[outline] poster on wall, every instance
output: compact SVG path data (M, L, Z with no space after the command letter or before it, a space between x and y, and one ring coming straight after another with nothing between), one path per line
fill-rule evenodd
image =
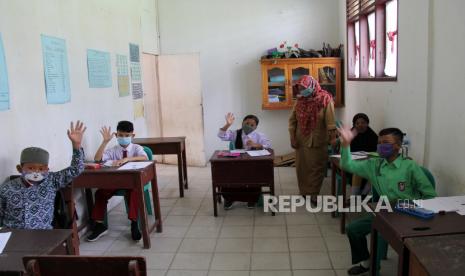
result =
M8 78L6 62L4 51L2 37L0 33L0 111L8 110L10 108L9 97L9 89Z
M119 96L122 97L129 96L129 76L128 63L127 56L123 55L116 54L116 61L118 88Z
M71 98L68 62L67 57L66 42L64 39L43 35L41 35L41 39L43 59L44 72L47 103L50 104L60 104L70 102Z
M134 100L141 99L143 96L142 82L141 75L141 70L140 59L139 46L135 44L129 44L130 50L130 63L131 81L132 95Z
M134 100L134 114L135 118L145 117L144 116L143 93L141 73L140 54L138 45L130 43L129 45L130 53L130 63L131 85L132 97Z
M106 88L112 86L111 67L110 53L96 50L88 49L87 52L87 58L88 76L89 88Z

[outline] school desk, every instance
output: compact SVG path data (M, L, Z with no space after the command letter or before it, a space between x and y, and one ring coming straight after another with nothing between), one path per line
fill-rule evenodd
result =
M274 196L274 168L273 164L274 158L274 150L268 149L271 154L267 156L253 157L249 156L246 152L237 157L222 157L217 155L222 151L215 151L210 159L211 164L214 216L217 216L217 203L221 201L221 188L236 188L259 187L268 187L270 190L262 193L267 193Z
M449 235L431 236L411 238L408 238L404 241L410 253L409 262L409 275L422 276L435 276L458 275L465 275L465 234L459 234L457 235Z
M372 225L371 238L371 247L370 256L371 264L375 263L377 256L377 250L373 250L377 247L377 237L379 233L387 243L388 242L391 246L398 254L398 275L408 275L409 267L409 249L405 243L405 239L410 238L445 235L458 234L465 233L465 216L460 215L455 212L448 212L442 215L437 214L431 219L422 219L403 213L382 211L375 214ZM372 264L370 273L372 276L376 275L376 268Z
M12 229L2 228L0 233L8 232L12 232L5 248L0 256L0 275L22 275L25 271L22 259L24 256L31 255L74 255L74 251L72 239L72 229L36 230Z
M159 195L158 190L155 161L145 161L151 164L141 169L127 170L118 170L117 168L85 169L84 172L73 181L73 188L88 188L111 189L134 189L137 194L139 202L139 212L144 248L150 248L151 244L149 234L156 226L157 232L162 232L162 221L161 217ZM146 204L150 204L150 202L145 202L144 191L144 185L151 181L152 199L154 208L155 220L154 224L149 226L147 217ZM92 195L87 192L86 195L89 213L91 213L93 205Z
M183 137L169 137L147 138L137 138L133 139L133 143L149 147L152 151L154 155L159 155L176 154L177 156L179 185L180 193L180 197L184 197L184 189L188 189L187 165L186 152L186 146L185 141L186 137L182 136Z

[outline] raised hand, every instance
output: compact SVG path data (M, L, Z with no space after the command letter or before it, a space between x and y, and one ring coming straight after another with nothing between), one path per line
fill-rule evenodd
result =
M338 128L337 128L339 135L341 139L341 143L343 147L348 147L356 135L356 131L351 129L349 126L343 126Z
M235 118L233 114L234 113L227 113L226 118L225 116L227 125L231 126L234 122Z
M74 149L80 149L83 136L84 132L85 132L86 128L82 122L78 120L76 123L76 125L75 127L73 122L70 123L70 128L67 132L67 134L72 143Z
M111 133L111 127L107 127L105 126L101 128L100 132L103 138L103 142L108 143L112 138L114 134L115 133Z

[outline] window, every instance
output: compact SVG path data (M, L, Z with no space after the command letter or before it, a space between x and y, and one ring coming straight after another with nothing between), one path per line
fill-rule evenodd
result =
M347 64L348 80L366 80L393 81L397 80L398 36L397 24L398 0L346 0L347 30Z

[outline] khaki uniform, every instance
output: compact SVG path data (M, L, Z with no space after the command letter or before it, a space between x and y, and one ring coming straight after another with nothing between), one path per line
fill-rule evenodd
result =
M317 125L310 135L305 137L301 133L299 125L296 116L295 105L292 111L289 121L289 132L291 137L295 137L299 147L296 150L296 167L299 190L301 195L318 195L320 191L325 174L328 160L328 144L329 140L328 131L336 129L334 110L334 105L332 101L318 113Z

